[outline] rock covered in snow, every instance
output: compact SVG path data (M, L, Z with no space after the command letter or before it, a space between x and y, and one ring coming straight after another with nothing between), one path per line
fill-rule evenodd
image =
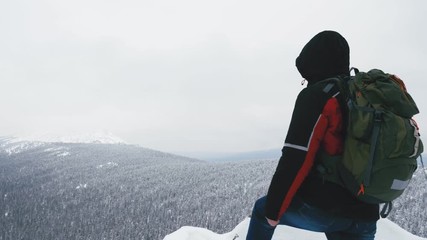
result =
M176 231L166 236L163 240L242 240L246 239L246 234L250 219L246 218L230 232L222 234L218 234L206 229L194 227L183 227ZM378 221L377 228L376 240L426 240L426 238L416 236L404 230L394 223L386 219L382 219ZM308 231L287 226L279 225L276 229L275 233L273 236L272 240L289 240L296 239L301 240L326 239L325 235L322 233Z

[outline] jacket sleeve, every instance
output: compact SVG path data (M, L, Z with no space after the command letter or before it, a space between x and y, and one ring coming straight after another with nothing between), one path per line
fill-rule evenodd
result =
M322 114L326 103L330 97L323 94L314 94L307 89L302 90L297 99L283 149L282 150L282 155L272 179L268 192L265 212L268 219L277 220L284 214L291 202L295 194L313 166L315 156L321 144L328 126L328 117Z

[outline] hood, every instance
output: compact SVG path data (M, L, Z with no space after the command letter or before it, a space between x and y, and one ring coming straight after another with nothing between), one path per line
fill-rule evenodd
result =
M312 83L331 77L338 75L349 75L349 47L347 41L338 33L334 31L323 31L314 36L304 47L296 60L296 66L302 77L310 83Z

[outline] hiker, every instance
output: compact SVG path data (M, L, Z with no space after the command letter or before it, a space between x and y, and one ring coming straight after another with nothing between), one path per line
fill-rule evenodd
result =
M335 31L323 31L314 36L304 47L296 60L296 67L308 84L298 95L280 160L269 187L267 195L257 200L254 206L247 235L247 240L258 240L271 239L276 226L280 224L313 231L324 232L328 240L373 240L376 232L376 223L379 218L379 204L370 204L360 201L347 190L337 184L324 180L314 173L317 157L321 151L333 156L340 156L343 151L343 143L346 119L345 100L341 94L331 97L324 93L324 85L314 84L334 76L349 76L349 47L345 38Z

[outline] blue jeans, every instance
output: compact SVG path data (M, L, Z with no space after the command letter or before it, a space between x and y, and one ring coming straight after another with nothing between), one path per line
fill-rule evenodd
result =
M319 232L324 232L328 240L374 240L376 229L376 221L370 222L357 221L352 219L334 216L323 210L307 204L297 197L295 197L287 210L280 220L279 224L286 225L302 229ZM266 197L262 197L256 201L252 214L246 240L271 240L275 229L275 227L270 226L267 221L265 215L265 210Z

